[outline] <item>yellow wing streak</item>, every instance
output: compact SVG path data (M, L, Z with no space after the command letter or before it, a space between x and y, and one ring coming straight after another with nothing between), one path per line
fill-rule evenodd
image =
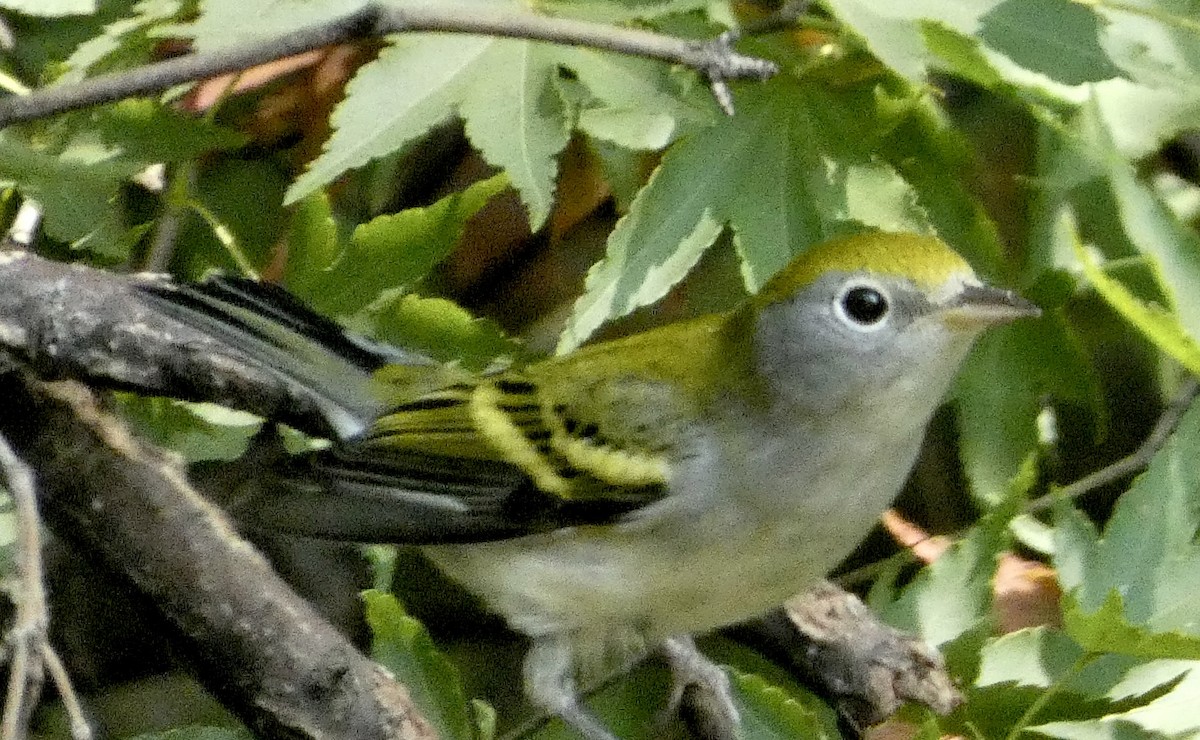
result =
M666 483L669 478L669 468L666 460L659 456L616 449L573 436L568 432L560 417L548 408L543 408L543 421L551 432L550 443L552 449L563 457L568 464L603 482L619 486L639 487Z
M568 496L570 483L557 473L552 463L537 448L514 421L510 414L501 408L504 395L492 383L482 383L475 388L469 402L469 411L472 420L489 443L498 450L505 459L525 472L539 489L555 495Z

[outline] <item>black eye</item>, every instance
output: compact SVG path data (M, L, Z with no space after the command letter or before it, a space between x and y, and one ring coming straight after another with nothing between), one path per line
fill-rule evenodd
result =
M849 290L842 296L841 303L846 316L860 325L869 326L877 323L885 317L889 307L887 299L879 290L872 287L860 286Z

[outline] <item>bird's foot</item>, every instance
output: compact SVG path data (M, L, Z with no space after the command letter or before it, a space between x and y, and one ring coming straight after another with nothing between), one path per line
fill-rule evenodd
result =
M671 700L667 709L669 717L681 712L685 715L693 732L706 740L730 740L740 737L740 715L735 703L729 678L725 671L702 654L690 636L675 636L663 641L661 649L671 669L673 682Z
M582 705L574 676L574 655L569 639L561 634L535 638L525 658L524 667L524 678L526 694L530 701L541 709L560 718L577 731L586 740L619 740L616 736L597 718Z

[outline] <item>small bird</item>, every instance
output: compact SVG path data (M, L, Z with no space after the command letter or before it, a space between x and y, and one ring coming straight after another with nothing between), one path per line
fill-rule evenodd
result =
M288 492L258 502L257 520L300 534L358 541L416 543L446 574L478 595L532 642L524 664L525 690L534 704L566 721L589 740L613 740L613 734L581 704L579 688L649 651L661 651L673 671L676 699L694 683L714 697L721 723L733 732L739 717L725 673L698 651L690 636L756 616L817 582L861 541L905 482L931 417L974 340L988 327L1039 314L1037 307L1009 291L983 284L960 256L935 237L870 232L825 243L805 251L738 308L593 345L534 363L478 373L392 350L349 335L278 288L225 278L196 286L147 284L144 294L155 308L232 346L245 357L314 395L338 439L291 482Z

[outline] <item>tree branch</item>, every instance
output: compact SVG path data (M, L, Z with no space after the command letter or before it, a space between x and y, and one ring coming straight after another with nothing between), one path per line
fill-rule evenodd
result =
M586 46L683 65L699 71L718 87L733 79L764 79L776 73L777 67L768 61L739 54L730 49L732 37L724 35L708 42L696 42L646 31L483 6L419 5L404 7L371 3L350 14L272 39L258 40L216 51L194 53L127 71L99 76L77 84L43 89L26 96L11 96L0 100L0 126L42 118L53 114L161 91L178 84L243 70L256 65L333 44L394 33L415 32L436 32L481 34Z
M109 387L130 388L144 394L214 402L276 419L317 435L330 433L316 400L307 390L257 365L233 348L151 310L139 297L136 284L157 278L147 275L122 275L47 260L27 252L0 252L0 347L8 357L47 379L68 378L85 380Z
M50 524L145 595L175 629L185 636L184 649L205 685L255 731L269 737L308 738L342 737L419 740L434 737L434 731L413 705L409 694L379 666L361 654L276 575L264 558L236 534L224 514L189 486L177 461L133 439L118 420L101 410L88 390L76 383L45 383L18 371L0 377L0 396L7 405L0 417L0 432L15 441L21 456L36 466L41 486L43 512Z
M1060 499L1074 500L1108 484L1134 474L1146 467L1169 438L1192 403L1200 393L1200 379L1188 378L1164 410L1148 437L1133 453L1068 485L1028 502L1024 510L1028 513L1035 513L1050 508Z

